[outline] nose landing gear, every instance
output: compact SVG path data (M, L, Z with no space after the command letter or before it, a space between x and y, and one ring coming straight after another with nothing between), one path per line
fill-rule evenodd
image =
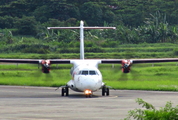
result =
M84 93L86 96L87 97L92 97L92 93L91 90L85 90Z

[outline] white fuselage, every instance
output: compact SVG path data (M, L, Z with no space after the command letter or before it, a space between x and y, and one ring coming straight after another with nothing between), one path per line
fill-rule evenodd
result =
M100 71L99 71L97 67L98 63L100 63L100 61L96 60L75 60L71 62L75 65L74 66L71 70L72 80L70 80L67 84L67 86L71 88L73 90L79 92L84 92L85 90L89 90L93 92L94 92L100 89L105 84L102 81L102 75Z

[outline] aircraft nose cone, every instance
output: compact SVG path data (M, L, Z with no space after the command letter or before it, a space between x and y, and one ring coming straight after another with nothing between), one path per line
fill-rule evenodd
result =
M83 91L87 89L92 90L90 91L94 91L98 88L96 88L97 82L98 80L96 78L90 77L82 77L82 79L81 77L79 81L81 82L79 82L77 88L78 86L78 90L79 88L82 92Z
M96 83L95 83L93 79L89 79L91 80L86 80L86 82L83 82L83 86L84 88L92 90L95 86Z

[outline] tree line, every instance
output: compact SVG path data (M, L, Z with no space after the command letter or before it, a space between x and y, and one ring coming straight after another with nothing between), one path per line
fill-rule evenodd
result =
M146 43L177 42L178 36L177 28L178 18L177 14L178 12L178 2L174 0L175 1L165 0L74 0L42 0L38 1L34 0L0 0L0 25L1 31L0 37L2 38L0 41L1 44L12 44L15 40L17 44L22 39L14 38L16 36L22 36L26 35L34 37L47 43L54 44L63 44L78 41L79 37L78 31L72 30L47 30L46 27L53 26L79 26L80 20L84 20L86 26L116 26L118 30L95 30L85 31L85 40L94 41L95 45L100 45L108 47L115 46L119 44L123 44L132 43L136 44L145 42ZM100 40L102 42L97 42Z

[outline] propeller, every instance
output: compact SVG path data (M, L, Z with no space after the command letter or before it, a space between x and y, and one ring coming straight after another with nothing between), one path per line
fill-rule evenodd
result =
M53 81L53 76L50 72L50 60L48 60L42 59L44 60L39 60L39 64L38 68L40 68L40 71L39 69L34 71L32 72L34 73L32 73L34 77L33 76L33 80L38 81L50 82Z
M131 66L133 62L133 60L125 60L127 59L121 61L122 67L122 72L125 73L129 73L131 69Z
M120 76L119 80L128 80L130 79L137 80L138 76L139 78L139 72L132 66L134 66L133 62L134 61L130 59L133 58L134 58L138 55L134 53L136 52L135 49L129 48L127 48L123 55L123 57L124 57L126 58L121 61L121 66L122 74Z
M40 60L39 63L41 64L42 68L42 72L45 73L50 73L50 60Z

